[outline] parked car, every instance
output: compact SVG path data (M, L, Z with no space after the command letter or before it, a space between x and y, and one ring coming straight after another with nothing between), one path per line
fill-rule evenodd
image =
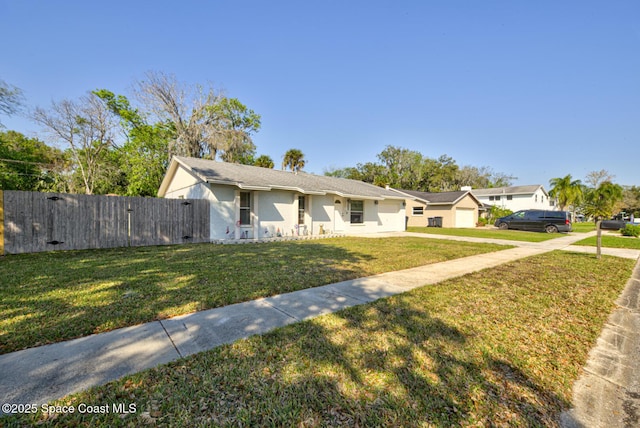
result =
M508 216L503 217L496 220L495 226L503 230L510 229L545 232L549 233L568 232L572 230L570 213L566 211L525 210L520 210Z

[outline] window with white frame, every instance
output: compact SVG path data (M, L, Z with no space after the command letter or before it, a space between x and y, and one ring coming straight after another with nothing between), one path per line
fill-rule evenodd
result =
M414 206L412 209L412 215L415 216L423 216L424 214L424 207L420 206Z
M240 192L240 225L251 225L251 196L250 192Z
M299 196L298 199L298 224L302 225L303 223L304 225L305 211L305 197L303 196Z
M350 202L350 222L353 224L360 224L364 223L364 201L360 200L355 200Z

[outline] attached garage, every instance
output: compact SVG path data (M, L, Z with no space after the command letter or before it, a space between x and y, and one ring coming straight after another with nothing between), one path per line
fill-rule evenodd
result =
M468 208L463 208L459 207L455 209L455 223L454 227L459 228L472 228L476 226L476 216L477 210L472 209Z
M414 227L425 227L432 223L439 224L439 219L438 222L430 222L429 219L432 219L441 218L442 227L447 228L475 228L477 223L480 203L469 191L446 192L434 193L392 189L406 196L406 204L407 226Z

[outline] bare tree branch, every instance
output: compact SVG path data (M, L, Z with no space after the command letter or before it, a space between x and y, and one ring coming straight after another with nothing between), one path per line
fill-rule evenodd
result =
M100 169L100 159L102 152L115 145L114 140L114 134L117 124L116 120L103 103L95 94L90 93L82 97L76 102L69 100L53 102L49 110L38 107L31 114L32 119L44 127L47 133L55 140L68 146L77 167L80 171L85 189L85 193L92 195Z

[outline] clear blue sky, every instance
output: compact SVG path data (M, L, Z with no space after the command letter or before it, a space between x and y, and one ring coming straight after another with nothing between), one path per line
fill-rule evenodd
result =
M262 115L262 129L254 138L259 154L269 154L278 166L286 149L300 148L308 160L306 171L322 174L326 168L343 167L376 160L376 155L387 145L402 146L435 158L445 153L462 165L489 166L495 171L518 176L514 184L542 184L548 188L548 179L569 174L581 180L590 171L607 169L621 185L640 185L640 1L620 1L230 1L54 1L0 0L0 79L23 89L28 107L48 106L53 99L76 98L98 87L128 95L132 84L150 70L174 74L180 82L213 84ZM21 117L1 118L7 127L33 136L38 127Z

